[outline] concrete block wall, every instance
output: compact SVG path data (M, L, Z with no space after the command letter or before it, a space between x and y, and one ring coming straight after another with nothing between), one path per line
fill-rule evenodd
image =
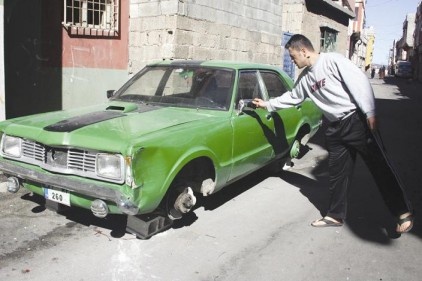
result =
M223 1L205 0L150 0L130 0L129 71L136 72L149 62L165 59L187 59L200 60L219 59L258 62L281 65L282 7L281 0L263 0L259 1L241 0L227 0Z
M279 34L272 34L249 30L238 27L225 24L203 21L187 17L178 17L176 33L176 39L174 53L174 58L199 59L203 60L215 59L234 60L258 62L269 63L281 63L280 54L281 39Z
M306 10L304 2L301 0L294 1L287 1L283 7L282 16L282 24L284 31L295 34L299 33L303 33L302 27L304 20L305 14L304 14Z
M132 18L130 19L129 42L129 73L137 72L139 70L147 63L164 59L169 59L174 57L174 52L175 30L177 15L156 15L158 16Z

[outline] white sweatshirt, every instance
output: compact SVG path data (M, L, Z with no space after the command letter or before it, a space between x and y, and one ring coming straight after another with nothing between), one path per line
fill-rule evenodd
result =
M291 92L287 92L276 98L270 99L267 103L267 110L272 111L278 108L285 108L293 106L300 103L307 97L313 100L323 113L326 118L332 122L340 120L358 107L368 118L375 115L375 102L373 90L368 79L365 74L348 59L342 55L337 53L321 53L315 64L304 69L298 78Z

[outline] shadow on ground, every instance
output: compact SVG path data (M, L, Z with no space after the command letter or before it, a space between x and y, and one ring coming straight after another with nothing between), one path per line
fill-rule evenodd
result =
M415 235L421 238L422 233L421 221L417 215L422 212L422 192L420 183L422 182L422 170L419 165L422 154L422 147L418 145L422 135L422 116L419 109L422 102L422 83L391 77L387 77L383 80L378 79L372 83L375 93L386 91L391 95L377 95L376 103L379 126L387 152L395 168L398 172L404 184L406 193L413 206L416 215L415 224L409 235ZM361 239L383 244L389 244L391 240L401 236L395 232L396 223L394 219L390 214L381 197L373 179L362 160L358 157L349 193L348 210L346 225ZM316 180L309 179L299 174L291 172L280 175L280 177L298 188L324 216L328 202L328 166L327 161L323 159L312 172ZM324 126L310 142L325 147L323 133L325 129Z

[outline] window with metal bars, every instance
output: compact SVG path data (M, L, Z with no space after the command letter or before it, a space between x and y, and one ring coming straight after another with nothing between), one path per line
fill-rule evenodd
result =
M323 52L332 52L336 50L337 41L337 37L338 31L335 30L324 26L325 27L320 27L321 31L321 35L320 42L321 42L320 47L320 51Z
M114 36L118 35L119 27L119 0L64 0L64 10L63 25L70 29L68 29L71 34L82 35L105 35Z
M320 26L321 32L321 52L333 52L336 50L337 44L337 37L338 31L335 30L324 26L322 26L321 28Z

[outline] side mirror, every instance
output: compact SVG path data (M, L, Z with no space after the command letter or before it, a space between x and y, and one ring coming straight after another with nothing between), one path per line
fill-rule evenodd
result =
M108 90L106 91L107 97L108 98L110 98L114 95L115 91L116 90Z

